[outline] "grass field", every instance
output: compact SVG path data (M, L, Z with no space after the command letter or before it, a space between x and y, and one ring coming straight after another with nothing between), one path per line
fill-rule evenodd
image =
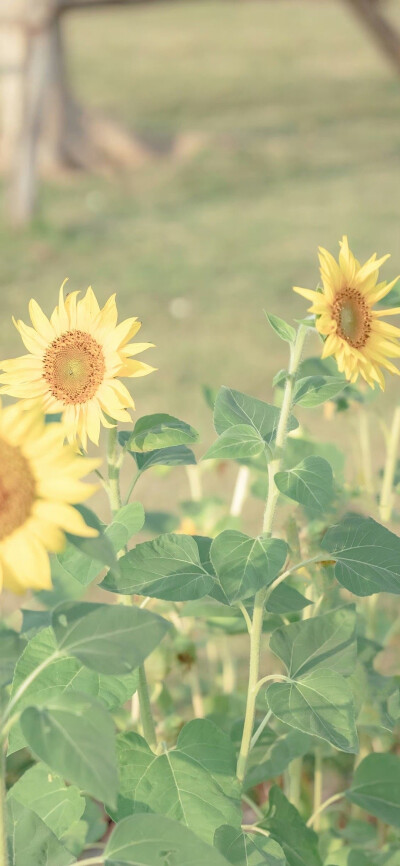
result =
M335 249L339 235L346 231L361 258L376 250L394 254L386 273L392 277L400 266L398 209L400 197L400 81L341 3L326 1L235 2L199 1L71 15L66 24L72 80L81 100L118 118L147 141L153 154L147 165L125 177L80 176L42 187L38 220L30 231L15 236L1 224L0 261L2 312L0 323L1 355L20 354L20 342L10 325L11 313L26 317L27 301L33 294L50 312L61 280L68 274L71 288L92 284L102 299L116 289L122 314L142 317L144 339L157 343L151 359L161 372L135 386L139 412L168 410L198 423L201 408L200 383L229 384L268 397L270 373L280 366L283 348L267 329L262 308L288 317L305 312L302 302L291 294L292 283L314 286L317 281L316 246L321 243ZM400 24L400 11L393 9Z

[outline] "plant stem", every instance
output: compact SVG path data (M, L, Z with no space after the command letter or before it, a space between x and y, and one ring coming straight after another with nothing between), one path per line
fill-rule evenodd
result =
M250 471L248 467L243 465L239 469L235 485L229 514L233 517L239 517L242 511L243 505L246 498L250 475Z
M0 764L0 866L8 866L9 863L8 852L6 821L6 799L5 776L5 757L3 745L1 745Z
M310 827L314 824L317 817L327 808L331 805L340 800L345 796L345 792L338 792L329 798L321 804L317 810L313 812L313 813L310 817L307 822L307 826Z
M301 782L303 761L302 757L298 757L293 759L290 765L289 772L289 799L294 806L299 810L301 798Z
M122 503L121 498L119 482L120 467L118 459L118 427L116 425L109 429L107 454L108 474L108 492L111 510L113 515L120 509Z
M150 701L147 680L144 665L139 667L139 678L138 691L141 722L144 736L149 745L153 749L157 747L157 739Z
M280 470L283 449L286 439L288 422L293 400L293 391L297 369L299 364L306 334L308 329L302 323L298 329L295 342L291 347L291 356L276 435L275 448L276 458L268 465L269 479L268 493L263 522L263 533L271 535L277 501L279 496L279 491L275 484L275 474ZM268 589L263 588L255 595L252 624L250 636L250 654L248 687L245 717L242 740L237 769L237 775L240 782L244 779L254 725L261 645L261 640L264 612L264 607Z
M269 710L260 724L253 735L251 740L250 749L252 749L256 744L263 731L269 722L273 711Z
M379 505L380 517L383 522L389 522L391 518L393 503L393 484L396 467L400 436L400 406L397 406L394 412L390 433L388 438L386 460L385 465Z
M121 508L120 477L120 472L121 464L118 453L118 427L116 425L109 430L107 455L108 469L108 477L109 481L108 492L111 510L113 515ZM155 748L157 745L157 741L155 727L151 709L147 680L144 666L139 666L139 674L138 693L140 709L141 722L144 735L150 747ZM123 598L123 603L132 603L132 599L128 596Z
M20 698L31 684L39 675L42 671L58 658L62 657L63 653L58 651L56 651L45 659L39 666L35 668L21 684L17 691L12 698L6 708L3 716L0 721L0 739L3 736L4 724L9 717L10 717L11 711Z
M359 439L362 465L363 479L366 491L369 496L374 496L374 491L373 471L371 453L371 446L368 414L362 406L359 411Z
M314 789L313 810L315 829L318 832L320 828L320 817L322 796L323 774L323 765L321 749L317 745L315 752L314 783Z

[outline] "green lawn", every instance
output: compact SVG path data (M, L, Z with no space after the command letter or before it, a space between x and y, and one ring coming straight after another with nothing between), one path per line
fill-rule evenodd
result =
M338 237L346 231L360 257L391 250L393 259L386 269L389 278L400 266L398 210L400 195L400 82L341 2L227 2L193 2L73 14L66 23L72 79L82 100L119 118L148 142L154 154L146 167L120 178L77 177L42 187L38 221L30 231L18 236L1 227L0 277L2 294L1 355L20 354L20 342L10 325L11 313L25 317L27 302L33 294L50 312L61 280L69 274L71 289L92 283L102 300L117 289L122 315L138 315L144 320L143 339L156 341L157 349L147 359L159 367L159 373L136 384L138 411L168 410L198 423L201 410L200 383L229 384L268 397L270 373L282 364L283 347L267 329L262 308L288 317L305 312L302 301L291 294L292 283L314 286L317 281L316 246L321 243L335 249ZM185 318L176 318L174 311L183 297Z

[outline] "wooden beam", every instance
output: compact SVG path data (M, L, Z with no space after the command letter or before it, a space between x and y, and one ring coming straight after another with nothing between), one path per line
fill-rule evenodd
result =
M378 3L373 0L344 0L348 5L367 28L376 43L379 47L386 55L399 73L400 71L400 34L384 15Z

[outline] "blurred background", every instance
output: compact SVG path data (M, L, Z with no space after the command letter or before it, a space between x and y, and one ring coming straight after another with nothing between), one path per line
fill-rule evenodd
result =
M399 269L400 115L400 4L368 0L214 0L120 3L71 0L0 0L2 119L3 207L0 226L1 356L22 354L20 339L10 323L12 314L26 319L28 299L33 295L49 314L56 303L59 284L68 275L70 290L92 285L102 302L116 290L121 316L137 315L143 320L142 338L158 344L146 357L160 372L134 384L138 414L166 410L204 428L201 384L228 385L270 399L272 374L285 363L285 346L268 330L263 308L289 319L304 315L305 303L291 292L292 283L313 287L318 283L317 247L320 243L336 253L338 238L346 232L358 257L392 252L383 276L391 279Z

